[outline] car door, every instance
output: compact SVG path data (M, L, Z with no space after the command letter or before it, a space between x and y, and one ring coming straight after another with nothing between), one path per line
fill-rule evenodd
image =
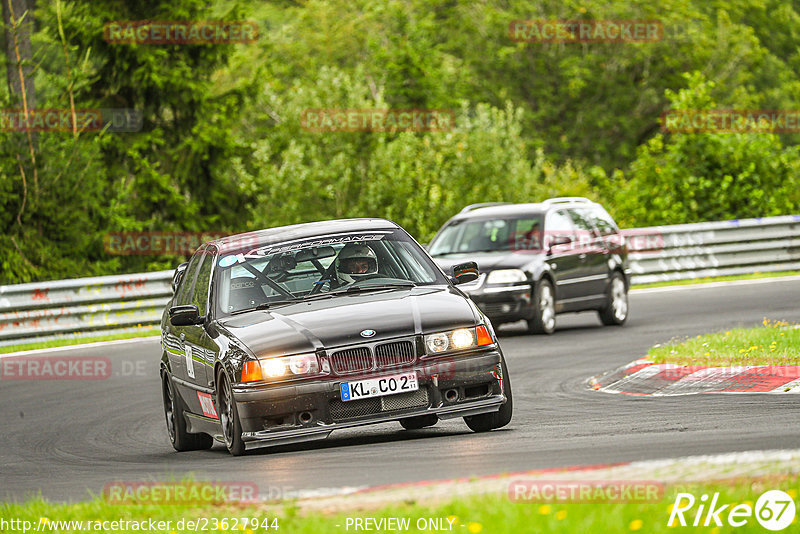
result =
M581 296L586 298L587 306L593 306L595 301L604 297L609 271L607 263L608 255L608 249L594 222L594 217L590 208L574 208L569 211L580 237L581 246L578 252L578 257L581 263L581 279L578 290Z
M573 307L578 293L576 285L581 274L581 263L575 251L577 237L572 220L563 209L547 213L545 221L545 230L544 234L545 248L548 252L547 262L554 276L556 285L556 299L557 311L567 311ZM564 237L569 238L570 242L562 244L553 244L556 240Z
M607 250L610 255L619 254L624 254L624 239L620 234L619 229L613 219L603 207L599 205L595 205L589 210L593 218L594 225L602 239Z
M210 319L210 295L212 275L216 249L212 246L207 246L204 251L202 262L195 280L190 303L198 307L198 316L207 318L203 324L185 326L185 338L184 342L186 357L188 380L200 388L207 388L209 383L209 368L213 366L216 345L207 334L206 327Z
M202 260L194 281L189 304L197 306L198 316L206 318L201 324L184 327L183 336L184 358L186 369L186 390L183 398L186 406L190 412L215 419L219 417L213 397L213 368L220 346L208 335L207 326L213 319L213 277L217 251L214 246L209 245L203 249Z
M186 326L174 326L170 324L165 344L167 348L172 376L181 381L189 380L185 348ZM193 255L185 272L176 296L172 304L174 306L190 304L195 280L203 257L202 248ZM179 381L177 382L179 389L184 393Z

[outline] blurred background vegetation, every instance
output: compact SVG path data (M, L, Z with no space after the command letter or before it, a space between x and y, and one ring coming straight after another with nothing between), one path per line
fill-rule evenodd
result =
M137 133L0 132L0 284L170 268L183 258L162 256L113 256L104 251L103 236L110 232L149 231L233 232L328 218L377 216L395 220L423 242L465 204L488 201L532 202L556 195L583 195L602 202L623 227L800 213L798 134L665 134L658 117L667 109L800 109L800 2L783 0L543 1L459 0L331 0L327 1L115 0L2 0L5 24L0 109L22 109L20 71L24 74L28 108L118 108L142 110L144 127ZM261 32L253 44L221 45L110 44L103 39L103 24L113 20L254 20ZM665 26L665 39L651 43L520 43L509 40L508 24L515 19L659 19ZM443 108L455 110L456 126L447 132L311 132L301 128L300 117L306 108Z

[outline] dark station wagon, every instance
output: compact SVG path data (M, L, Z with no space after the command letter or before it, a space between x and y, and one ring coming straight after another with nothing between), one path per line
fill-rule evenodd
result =
M596 310L604 325L622 325L627 321L629 311L627 294L629 286L627 252L624 238L613 219L601 205L581 197L552 198L539 203L517 204L492 203L468 206L444 224L429 245L429 252L437 263L446 270L469 259L476 262L482 274L475 282L461 286L495 325L525 320L531 333L551 334L556 328L556 314Z

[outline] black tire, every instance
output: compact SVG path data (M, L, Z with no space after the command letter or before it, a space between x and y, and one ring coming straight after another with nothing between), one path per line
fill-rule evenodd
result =
M555 296L552 284L548 279L544 278L536 284L534 292L534 298L532 304L532 318L527 320L528 331L533 334L544 334L549 335L553 333L555 329L556 320L555 305Z
M624 278L621 273L615 271L610 278L607 291L606 304L603 309L597 310L602 324L609 326L620 326L624 325L628 317L629 306L628 301L627 289Z
M405 418L399 421L402 427L407 430L416 430L432 426L438 423L438 416L434 414Z
M172 444L175 450L181 452L195 450L205 450L211 448L213 444L213 438L206 434L200 434L188 433L186 429L186 422L183 415L184 411L183 403L177 393L169 376L165 371L162 381L162 396L168 433Z
M229 381L224 371L220 371L217 382L219 387L217 391L220 421L222 428L224 441L227 448L231 455L236 456L242 456L245 452L245 445L242 439L242 433L241 424Z
M513 413L513 399L510 379L504 359L501 360L502 380L502 388L507 400L501 407L499 411L490 413L464 417L464 421L471 430L475 432L484 432L503 427L507 425L511 421Z

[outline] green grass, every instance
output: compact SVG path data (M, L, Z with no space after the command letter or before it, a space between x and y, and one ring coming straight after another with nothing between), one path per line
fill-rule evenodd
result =
M648 353L648 357L657 363L668 363L681 365L718 366L769 365L800 365L800 328L787 322L764 319L762 328L736 328L724 332L708 334L684 340L677 340L662 346L654 346Z
M75 528L54 529L56 521L81 521L148 520L172 522L157 532L176 534L193 531L186 528L176 528L179 519L208 521L208 531L213 531L214 519L231 518L219 531L233 532L233 518L249 518L248 527L256 518L260 526L266 518L271 527L276 517L278 529L247 528L235 530L247 534L311 534L356 532L352 525L346 530L348 518L409 518L411 527L406 532L421 532L415 526L420 518L452 519L454 534L554 532L559 533L592 532L674 532L675 525L671 528L667 526L672 505L678 492L690 492L699 500L702 494L712 495L719 491L718 505L730 503L728 511L737 503L749 503L752 507L763 492L775 489L786 491L796 502L800 479L797 475L752 479L743 479L722 483L666 487L662 499L648 503L611 503L513 502L504 494L478 495L440 503L419 503L407 500L376 509L351 509L334 512L317 509L303 509L295 504L234 506L229 505L190 507L171 505L132 505L111 504L99 498L78 504L55 504L39 499L20 504L0 504L0 517L7 521L13 519L31 522L33 531L41 523L40 532L78 532ZM752 516L746 525L736 528L736 532L765 532ZM679 531L715 533L720 531L711 527L685 528L678 526ZM690 525L697 508L697 504L685 515ZM114 532L141 532L131 527L118 529ZM357 505L359 496L350 496L348 502ZM727 517L727 511L720 516L724 523ZM88 529L84 522L83 531L97 531Z
M800 275L800 271L793 271L768 272L764 273L752 273L740 275L735 275L712 277L706 277L693 279L646 283L647 284L637 284L631 287L635 289L672 286L701 284L713 282L745 280L758 279L789 276Z
M160 335L160 330L157 328L143 328L134 332L130 332L75 338L66 338L4 346L0 347L0 354L22 351L66 346L105 341L129 339L141 337L156 336Z

